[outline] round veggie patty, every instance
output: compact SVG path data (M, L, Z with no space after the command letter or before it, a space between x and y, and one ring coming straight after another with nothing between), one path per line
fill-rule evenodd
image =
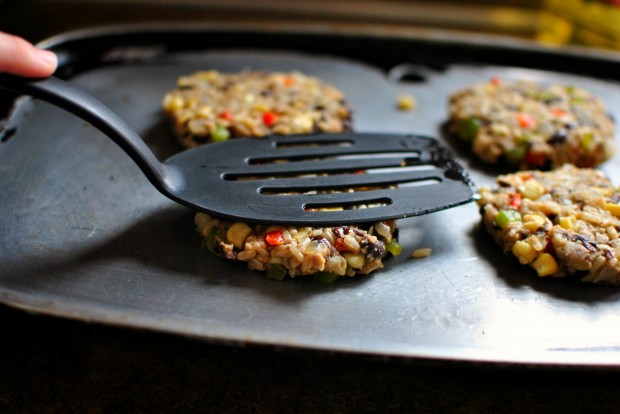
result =
M495 188L481 187L480 192L479 206L485 228L503 248L504 253L515 255L521 264L532 266L539 276L565 277L571 276L586 282L620 285L620 265L618 258L620 251L620 192L601 171L566 165L556 170L547 172L533 170L498 176Z
M490 82L473 85L451 96L449 104L450 119L448 124L450 132L471 143L473 152L485 162L494 164L504 162L520 169L543 169L556 168L566 163L582 167L593 167L609 159L614 154L614 121L607 112L601 100L586 90L573 86L557 85L543 86L531 81L506 81L494 78Z
M351 112L347 107L342 92L314 77L297 72L289 73L254 71L226 74L212 70L199 72L178 78L177 88L166 94L163 100L163 109L172 121L175 133L182 146L188 148L209 142L223 141L233 137L258 137L275 134L282 135L328 132L342 132L351 128Z
M196 213L195 220L198 231L203 237L205 247L221 257L247 262L249 268L253 270L266 271L269 278L282 279L288 275L292 277L311 275L323 282L330 282L341 276L353 276L357 274L366 274L383 267L382 259L389 253L396 255L400 252L400 247L395 238L395 225L393 221L376 223L367 227L359 226L339 226L319 228L284 226L267 226L220 220L204 213Z

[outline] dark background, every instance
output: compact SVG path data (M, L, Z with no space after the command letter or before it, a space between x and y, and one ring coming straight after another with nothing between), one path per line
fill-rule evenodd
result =
M0 306L0 324L3 334L0 349L0 413L185 413L202 412L225 413L485 413L578 413L617 412L618 372L598 369L577 369L479 365L370 357L264 347L209 344L183 337L88 324L80 322L33 315Z
M495 33L528 38L535 37L539 18L537 14L543 0L475 0L453 1L392 0L161 0L0 0L0 30L22 35L34 42L61 32L101 25L140 22L176 22L180 24L195 22L223 23L248 22L280 22L297 23L320 22L336 26L365 24L392 30L418 28L453 29L486 33Z
M616 412L620 373L612 369L514 366L380 358L374 356L337 354L295 349L212 343L160 333L119 328L32 314L0 305L0 413L121 413L165 412L268 413L370 412L469 413L499 412L516 413L547 413ZM493 33L524 38L536 38L539 1L472 1L464 2L366 1L202 1L66 1L0 0L0 30L15 33L35 42L65 31L118 23L172 21L182 24L193 21L223 24L238 22L320 22L332 26L362 25L392 32L417 28L461 30L479 33ZM498 11L507 17L498 19Z

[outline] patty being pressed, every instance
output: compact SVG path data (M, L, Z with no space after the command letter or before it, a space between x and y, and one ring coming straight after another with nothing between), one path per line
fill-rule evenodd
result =
M188 148L214 141L222 141L232 137L259 137L276 134L283 135L328 132L336 133L351 130L351 112L347 106L342 92L314 77L297 72L283 73L278 72L248 71L237 73L222 73L212 70L199 72L178 78L177 88L166 94L163 100L163 107L172 122L176 136L183 147Z
M173 118L178 138L186 148L239 136L259 137L270 134L294 134L320 132L339 132L350 129L350 115L341 92L317 79L297 72L287 73L245 72L237 74L221 74L215 71L207 71L180 78L178 82L179 89L167 94L163 101L164 110ZM202 213L196 213L195 223L207 249L224 259L247 262L249 269L266 272L268 277L276 279L311 275L321 281L333 281L339 277L366 274L383 267L383 259L389 254L399 254L401 249L396 239L396 227L393 221L370 224L366 226L352 225L313 227L277 225L269 226L227 221Z
M544 86L534 82L522 80L514 81L493 79L489 82L478 84L467 88L451 96L449 104L450 119L448 124L450 132L471 143L473 152L486 163L506 163L520 169L545 169L556 168L566 163L581 167L593 167L609 159L614 154L614 122L600 99L584 89L570 85L554 85Z
M521 264L533 267L539 276L568 277L578 278L586 282L616 285L620 284L620 265L618 258L620 251L620 192L601 171L566 165L556 170L548 172L533 170L498 176L495 188L481 187L478 203L485 228L503 248L504 253L515 255Z
M312 275L322 281L331 281L342 276L353 276L357 274L366 274L383 267L383 260L389 253L399 254L401 249L395 238L396 229L393 221L381 222L366 226L353 225L347 226L313 227L275 225L267 226L221 220L204 213L199 213L194 217L198 231L204 238L205 247L219 256L232 260L246 261L251 270L266 271L269 278L283 279L287 274L291 277Z

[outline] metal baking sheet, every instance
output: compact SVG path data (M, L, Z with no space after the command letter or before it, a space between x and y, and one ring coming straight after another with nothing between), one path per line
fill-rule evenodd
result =
M398 223L404 254L386 261L385 268L372 274L327 285L303 279L278 282L207 253L194 229L192 212L162 197L115 144L88 124L53 106L28 98L20 98L7 120L0 148L0 300L6 304L46 314L110 324L169 332L211 340L439 360L514 363L620 366L620 289L541 278L503 254L481 227L475 203ZM553 51L526 44L440 36L383 37L321 33L258 32L209 29L145 29L138 28L72 33L47 42L61 56L60 74L108 104L132 125L161 159L179 151L161 110L161 100L178 76L200 70L240 71L245 69L296 70L315 75L345 91L353 110L357 131L414 132L436 136L452 148L478 185L491 184L496 171L471 159L466 151L441 134L448 96L463 86L495 76L578 84L601 96L616 119L620 118L620 61L616 55ZM404 93L416 97L418 107L405 113L396 109L396 100ZM620 166L618 156L601 168L617 181ZM420 247L432 247L431 257L413 260L409 253Z

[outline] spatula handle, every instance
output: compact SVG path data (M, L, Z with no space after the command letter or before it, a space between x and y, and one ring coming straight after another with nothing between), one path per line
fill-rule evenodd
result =
M53 77L42 79L30 79L7 74L0 74L0 87L21 94L29 95L55 105L68 111L88 122L104 133L120 146L136 163L156 188L165 194L169 193L168 189L173 185L173 175L169 168L159 161L137 133L120 117L104 104L84 91L59 78Z

